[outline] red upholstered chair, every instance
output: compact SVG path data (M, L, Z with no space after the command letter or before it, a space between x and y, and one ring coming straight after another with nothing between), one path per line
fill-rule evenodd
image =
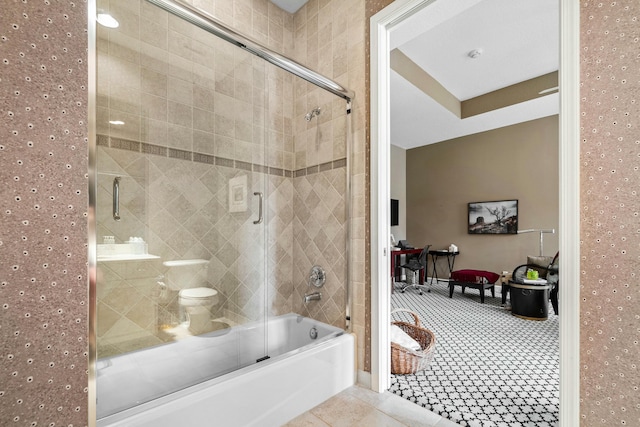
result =
M495 290L494 286L496 282L500 277L499 274L487 271L466 269L468 270L460 270L452 272L449 284L449 292L450 298L452 298L455 286L462 286L462 293L464 294L466 286L467 287L478 289L480 292L481 303L484 303L485 291L486 290L490 289L492 297L495 297Z

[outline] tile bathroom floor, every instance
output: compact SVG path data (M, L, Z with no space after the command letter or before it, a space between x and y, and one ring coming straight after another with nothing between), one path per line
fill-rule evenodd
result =
M416 427L458 427L460 426L407 400L388 392L381 394L355 385L290 421L284 427L312 427L316 426L323 427L329 426L334 427L360 426L365 427L403 427L407 426Z

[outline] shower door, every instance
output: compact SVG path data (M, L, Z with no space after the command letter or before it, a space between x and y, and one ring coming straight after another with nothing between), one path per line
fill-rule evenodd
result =
M96 200L97 278L96 282L97 416L102 418L280 354L288 337L268 333L268 318L293 313L343 328L347 319L349 171L349 118L344 100L143 0L110 2L109 12L122 22L118 28L97 27L97 147L90 161L96 171ZM324 269L326 282L321 290L310 284L310 271L315 265ZM327 71L347 73L344 57ZM210 296L194 300L189 292Z
M97 53L98 64L96 177L97 301L97 385L98 419L250 364L267 357L267 271L268 175L274 155L266 154L267 141L274 139L274 120L267 121L270 98L267 94L280 81L264 61L144 1L111 2L110 13L120 20L120 27L113 29L98 26ZM191 301L180 295L185 289L214 289L217 294Z

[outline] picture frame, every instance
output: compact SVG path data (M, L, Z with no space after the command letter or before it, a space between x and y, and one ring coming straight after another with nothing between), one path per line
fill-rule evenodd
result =
M247 195L247 175L242 175L230 179L228 183L228 190L229 212L231 213L246 212L248 208Z
M513 200L506 200L468 203L468 234L517 234L518 230L518 199Z

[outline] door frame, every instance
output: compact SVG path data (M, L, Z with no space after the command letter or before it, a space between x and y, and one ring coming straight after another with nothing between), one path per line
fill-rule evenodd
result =
M560 57L559 78L560 100L559 139L559 249L562 255L560 303L560 426L569 427L579 420L580 396L579 358L580 353L579 326L580 303L579 291L580 239L580 143L579 87L580 77L579 57L580 15L580 2L562 0L560 4ZM397 0L371 18L370 26L371 128L370 152L371 200L370 208L371 264L371 388L381 393L390 387L390 354L389 335L390 313L389 237L390 233L388 201L390 197L390 57L390 32L409 17L438 0Z

